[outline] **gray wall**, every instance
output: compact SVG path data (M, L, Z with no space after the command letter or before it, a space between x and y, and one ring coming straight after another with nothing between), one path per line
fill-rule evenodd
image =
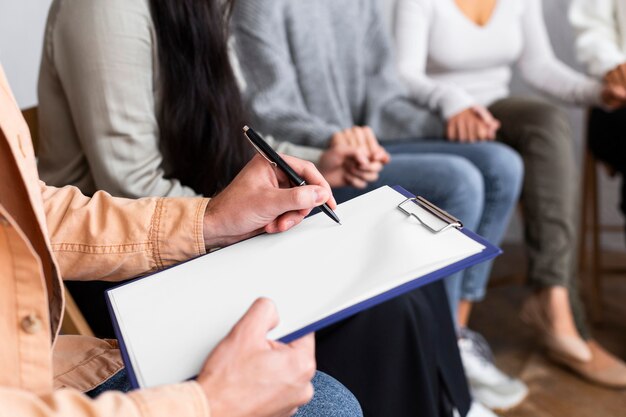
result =
M51 0L0 0L0 62L4 68L11 86L21 108L26 108L36 104L36 83L41 53L43 34L47 13Z

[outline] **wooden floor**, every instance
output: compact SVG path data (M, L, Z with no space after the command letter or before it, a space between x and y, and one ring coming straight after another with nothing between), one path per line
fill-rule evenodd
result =
M519 249L509 248L509 252L496 263L492 287L486 300L476 307L472 316L471 327L480 332L489 340L496 355L497 364L508 373L519 377L527 383L530 389L530 396L521 406L500 415L504 417L626 417L626 392L600 388L583 381L568 371L550 362L536 344L532 332L519 320L518 313L525 296L530 292L519 282L509 280L512 272L523 275L525 262ZM605 276L603 292L605 307L605 316L602 324L593 326L594 337L604 346L626 361L626 254L609 256L613 262L625 265L625 273Z

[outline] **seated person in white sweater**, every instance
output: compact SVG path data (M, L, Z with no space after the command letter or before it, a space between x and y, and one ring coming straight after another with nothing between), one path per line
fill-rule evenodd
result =
M399 0L395 13L395 33L399 71L412 97L447 120L447 136L450 141L501 141L515 148L524 159L526 175L522 191L527 251L529 256L528 278L535 291L523 308L526 321L538 328L550 355L585 377L597 383L610 386L626 386L626 366L592 341L585 324L582 308L575 286L577 279L574 267L576 244L577 175L569 123L558 107L536 99L510 97L509 86L514 65L527 83L544 94L573 104L619 106L626 97L623 91L577 73L558 61L551 47L543 17L541 0ZM458 321L461 328L467 324L472 302L478 301L472 291L478 284L462 282ZM482 376L467 369L471 382L481 382ZM472 356L460 342L463 358L468 359ZM494 404L477 390L475 394L489 404Z
M626 92L626 2L613 0L573 0L570 11L570 21L578 33L577 44L578 59L585 64L590 75ZM626 171L626 109L611 111L599 108L593 108L589 121L589 147L595 156L609 165L615 172L623 175ZM626 182L622 181L621 211L626 214Z

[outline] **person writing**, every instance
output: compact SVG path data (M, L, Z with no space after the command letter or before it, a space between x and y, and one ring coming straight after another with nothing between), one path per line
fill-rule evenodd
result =
M49 14L39 84L41 148L39 165L43 179L52 185L75 184L88 196L100 188L118 196L213 196L226 186L253 151L241 129L247 124L264 135L270 132L247 118L229 55L227 23L230 1L204 0L54 0ZM470 400L458 353L456 339L443 286L439 281L358 314L316 334L316 358L320 371L324 363L334 363L326 372L337 378L355 395L367 416L438 416L454 407L464 414ZM284 143L275 146L281 151L313 160L332 187L342 187L355 195L364 192L355 187L397 183L395 173L412 180L399 183L414 193L426 191L421 187L412 187L435 177L453 176L468 181L432 181L427 197L449 209L454 205L473 217L482 205L482 180L470 163L439 164L444 158L394 158L379 172L389 157L366 127L345 126L343 140L324 150ZM101 293L83 298L90 305L103 298ZM104 305L95 315L107 317ZM251 64L241 60L242 68Z
M287 345L267 340L266 333L278 323L277 312L269 300L258 300L222 342L209 355L197 380L125 393L110 391L92 400L82 392L95 394L101 386L119 378L123 371L119 351L114 342L85 337L58 335L64 303L61 278L119 280L151 272L263 232L274 233L286 231L301 222L313 207L325 202L334 207L335 203L327 183L312 164L288 157L290 165L312 185L286 189L287 181L259 157L253 158L224 190L212 200L197 198L150 198L135 200L116 198L99 191L91 198L85 197L75 187L53 188L39 181L29 133L0 67L0 175L3 179L0 190L0 336L3 341L0 351L0 403L2 416L109 416L270 417L331 415L336 416L362 416L359 405L347 390L328 376L319 373L310 383L315 371L313 334Z

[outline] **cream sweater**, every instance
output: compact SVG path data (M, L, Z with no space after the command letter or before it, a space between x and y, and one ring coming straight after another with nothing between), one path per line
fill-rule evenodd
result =
M620 0L573 0L569 16L572 24L578 33L576 47L579 60L586 65L590 74L598 78L602 78L609 71L626 61L626 1Z

